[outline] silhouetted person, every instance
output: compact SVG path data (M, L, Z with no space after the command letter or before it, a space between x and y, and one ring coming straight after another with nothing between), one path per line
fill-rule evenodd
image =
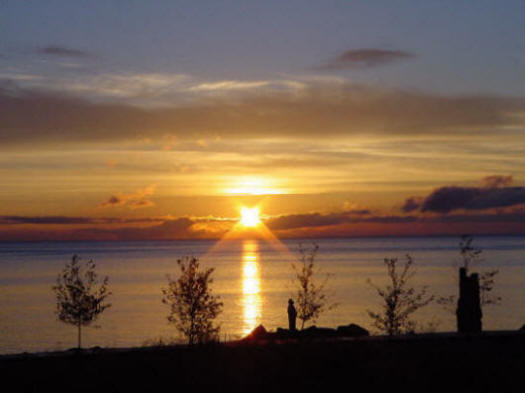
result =
M296 322L297 312L294 306L294 303L292 299L289 299L287 313L288 311L289 329L291 331L295 331L296 329Z

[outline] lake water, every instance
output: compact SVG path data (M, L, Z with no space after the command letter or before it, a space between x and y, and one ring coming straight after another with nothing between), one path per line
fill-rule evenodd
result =
M221 325L221 339L238 339L261 323L268 329L287 326L287 299L294 293L292 262L297 261L299 240L288 240L276 245L257 240L233 241L91 242L23 243L0 243L0 354L64 349L76 346L76 329L57 320L54 312L56 305L55 296L51 289L59 272L75 253L85 259L94 259L99 275L109 275L112 307L106 310L97 322L100 328L84 328L83 346L122 347L138 346L157 337L176 337L175 329L167 323L168 306L162 304L161 288L167 285L166 274L178 275L176 260L185 255L197 255L204 267L215 267L213 289L225 305L218 321ZM374 331L366 310L380 310L380 299L367 280L381 286L388 282L383 260L386 256L403 258L408 252L414 258L417 271L412 283L417 287L427 285L430 292L438 296L457 294L458 239L454 237L433 238L396 238L320 239L316 241L320 248L315 263L321 270L317 278L323 279L323 273L331 273L327 287L338 307L323 314L316 325L332 327L353 322ZM516 329L525 324L525 237L477 237L474 244L483 250L483 260L472 271L499 269L494 292L503 298L502 305L484 307L483 325L485 330ZM430 321L437 326L437 331L455 330L455 315L433 303L414 315L424 330Z

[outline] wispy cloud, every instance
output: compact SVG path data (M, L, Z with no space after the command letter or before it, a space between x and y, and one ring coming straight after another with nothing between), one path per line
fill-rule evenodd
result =
M8 215L2 215L0 218L0 225L18 225L25 224L48 225L82 225L89 224L93 225L112 224L126 224L149 223L158 223L166 220L162 218L130 218L108 217L93 217L71 216L30 216Z
M374 67L406 59L413 58L415 55L409 52L400 50L391 50L372 48L363 48L361 49L347 50L330 60L314 68L316 69L326 71L341 70L350 68L354 69Z
M360 220L360 217L371 215L371 211L366 209L358 210L325 214L319 213L295 214L283 215L276 217L270 218L265 222L269 228L275 230L289 229L307 227L331 226L359 220Z
M121 105L131 104L145 108L166 107L188 104L209 97L231 97L238 98L240 94L272 94L284 92L295 92L307 88L308 84L299 80L287 79L263 80L226 80L212 81L202 80L191 75L183 73L108 72L93 75L84 71L42 74L26 71L12 70L0 72L0 83L10 81L18 84L19 89L28 91L33 90L46 91L52 94L67 94L93 101L113 104L117 102ZM82 68L82 64L67 62L62 62L58 65L72 69Z
M229 81L223 81L208 83L201 83L188 89L191 91L205 91L228 90L239 90L257 88L266 86L270 83L266 81L258 81L244 82L231 80Z
M170 73L166 74L158 73L102 73L95 76L82 74L80 75L68 73L60 75L39 75L26 73L12 72L0 74L3 79L16 81L22 89L30 90L35 89L56 94L68 94L89 99L114 101L116 99L141 99L145 102L154 101L155 97L172 94L183 91L190 85L190 77L184 74Z
M39 54L51 56L67 57L82 58L90 57L93 55L88 52L77 49L70 48L56 45L49 45L51 46L41 47L36 50Z
M289 80L274 80L252 81L228 80L223 81L199 83L188 88L188 91L201 92L218 92L241 91L256 91L262 89L265 91L272 90L276 91L283 90L289 90L302 89L307 87L307 85L299 81Z
M402 209L403 212L407 213L411 212L416 211L420 208L424 199L425 198L417 197L410 197L405 200L405 201L401 209Z
M109 227L105 224L80 228L71 227L59 228L51 228L44 230L38 227L19 229L0 227L0 241L17 241L29 239L33 241L44 240L104 240L108 241L117 240L155 240L176 239L199 238L199 232L191 229L194 223L191 219L184 217L160 221L156 220L156 224L147 226L124 225L113 227Z
M278 92L266 94L246 94L231 100L228 96L198 99L189 104L147 109L125 104L109 103L96 103L55 92L21 89L13 93L13 89L0 89L0 141L6 145L31 141L31 145L48 142L94 142L165 138L169 136L181 141L208 138L318 138L321 131L323 136L382 135L420 135L436 133L453 135L473 133L514 132L525 127L525 119L514 114L525 113L525 99L488 96L440 96L400 90L385 90L347 84L337 88L333 86L302 89L301 94Z
M492 175L486 177L482 179L482 183L485 187L490 188L507 187L513 184L513 176L509 175Z
M99 204L98 207L102 208L122 206L125 206L131 209L137 209L149 207L156 205L149 198L154 192L155 186L151 185L134 193L126 194L122 194L112 195L105 201Z

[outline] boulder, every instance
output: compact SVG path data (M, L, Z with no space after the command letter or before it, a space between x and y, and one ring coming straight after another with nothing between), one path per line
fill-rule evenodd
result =
M275 332L268 332L262 324L253 329L251 333L245 337L245 340L250 340L254 341L263 340L268 340L307 339L330 338L337 337L356 337L369 336L369 332L365 329L355 324L348 324L350 325L340 326L337 329L318 327L314 325L302 330L296 330L292 331L288 329L281 328L277 328Z
M348 325L340 326L337 328L337 332L338 336L345 337L356 337L369 336L369 331L363 328L358 325L352 323Z
M334 337L337 334L335 329L327 328L322 328L316 327L315 325L310 327L309 327L301 331L300 332L301 337L316 338Z
M249 335L245 337L245 339L254 340L259 340L267 338L269 334L262 324L253 329L252 331Z
M277 328L275 335L277 339L297 338L299 335L300 334L298 330L292 330L281 328Z

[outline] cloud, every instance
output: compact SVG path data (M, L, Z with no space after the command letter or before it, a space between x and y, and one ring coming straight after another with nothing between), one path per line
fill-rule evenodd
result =
M78 230L76 235L83 236L88 235L92 237L104 238L104 235L111 236L120 240L162 240L177 239L198 238L198 233L192 233L191 228L194 223L194 221L187 217L177 218L178 219L167 220L158 225L147 227L132 227L107 230L95 229Z
M436 133L456 135L460 133L487 132L495 129L503 132L504 128L525 128L524 120L515 113L525 113L525 99L484 96L440 96L397 90L384 90L347 84L343 86L324 88L320 87L303 89L299 95L279 91L264 95L246 95L232 99L225 97L202 99L191 104L164 108L143 108L124 104L108 103L96 103L55 92L6 88L0 88L0 142L3 146L21 144L36 145L51 144L116 142L163 139L168 136L182 141L209 138L300 138L317 139L321 136L384 135L416 135Z
M50 46L42 47L37 50L39 54L54 56L65 57L83 58L93 56L89 53L81 50L64 47L60 46L52 45Z
M5 215L0 217L0 224L4 225L15 224L88 224L93 223L93 219L88 217L78 217L56 216L23 216Z
M496 175L491 175L493 176L488 176L482 179L483 186L489 188L506 187L510 186L513 182L513 177L509 175L508 176Z
M100 208L112 207L121 206L126 206L131 209L136 209L154 206L154 202L153 202L147 198L153 194L156 186L149 186L145 188L137 191L137 192L129 194L111 195L106 201L102 202L97 206Z
M479 210L512 206L525 203L525 187L484 188L468 187L443 187L434 191L428 196L425 199L421 206L421 212L427 211L432 212L447 213L451 211L460 209L473 210Z
M8 81L16 81L20 86L20 90L30 91L35 90L51 94L64 95L70 94L87 97L94 100L105 101L116 101L137 104L141 102L148 104L160 99L165 107L165 101L171 102L170 97L179 95L191 85L192 81L188 75L179 73L147 73L125 72L101 73L94 74L88 73L80 74L67 72L57 75L45 73L41 75L13 71L0 73L0 77ZM73 62L61 62L60 65L71 67L80 65Z
M92 73L88 72L73 73L67 72L56 74L38 74L12 70L0 72L0 79L17 82L21 88L28 90L35 89L43 91L81 96L100 102L113 102L144 107L168 107L174 104L187 104L204 97L213 98L222 96L233 98L248 93L252 94L263 95L273 92L295 92L307 87L306 83L298 80L286 79L254 80L226 80L204 81L184 73L162 72L135 72L129 71ZM60 61L59 65L66 67L82 67L82 64L71 61Z
M0 241L36 241L59 240L67 241L82 240L105 240L109 241L124 240L161 240L199 238L207 235L191 228L197 222L188 217L168 218L116 218L70 217L50 216L46 217L0 216Z
M448 215L374 215L367 211L322 213L292 214L272 217L264 221L276 236L280 238L369 236L457 235L465 233L478 234L525 234L525 209L515 209L515 211L503 213L452 214ZM42 217L0 216L0 241L50 241L54 240L81 241L98 240L113 241L136 240L204 239L220 239L237 221L233 219L217 217L118 218L64 217L54 216Z
M349 68L368 68L383 65L401 60L405 60L414 57L412 53L400 50L389 50L373 48L361 48L363 49L347 50L331 60L315 68L317 69L326 71L341 70Z
M57 228L43 229L38 226L16 230L4 230L0 226L0 241L27 240L35 241L42 240L48 240L71 241L80 240L89 241L93 240L112 241L157 240L189 239L216 238L221 236L223 232L218 235L212 231L208 232L204 230L194 229L193 226L197 221L188 217L179 217L177 218L163 219L155 218L133 219L120 219L120 224L123 224L117 226L113 225L109 226L105 223L98 222L92 226L77 228L65 225L63 228ZM111 218L107 220L112 224L116 224L119 220ZM153 223L153 225L144 225L136 226L137 222L139 224L145 224Z
M98 240L110 241L129 240L164 240L179 239L200 238L200 233L192 230L191 228L194 223L190 218L182 217L176 219L164 220L154 225L146 226L129 226L108 227L107 225L101 224L79 229L72 227L43 229L39 226L21 229L7 229L0 227L0 241L46 241L50 240L65 241L72 241L81 240L85 241Z
M512 182L512 176L503 176L495 175L486 177L482 181L484 186L478 187L446 186L438 188L433 191L426 197L411 197L406 199L402 209L405 212L411 212L419 209L422 212L448 213L457 210L481 210L497 208L504 208L521 204L525 204L525 187L509 187Z
M330 226L336 225L348 222L356 221L356 217L368 215L370 214L370 210L362 209L364 210L359 210L325 214L318 213L298 214L283 215L276 217L270 218L264 222L270 229L275 230L291 229L307 227Z
M0 225L21 225L26 224L49 225L76 225L93 224L97 225L106 224L125 224L148 223L156 223L166 220L162 218L135 218L99 217L53 216L28 216L4 215L0 217Z
M201 83L188 89L191 91L206 91L229 90L239 90L257 88L266 86L270 83L266 81L253 81L249 82L231 81L218 81L220 82L205 83Z
M460 235L465 233L478 234L525 234L525 210L517 210L513 212L503 213L457 214L433 216L417 215L376 215L372 214L352 217L335 213L327 214L314 213L299 215L284 215L266 222L278 238L308 238L331 237L368 236L415 236L438 235Z
M420 208L422 202L422 198L416 197L411 197L407 198L403 206L402 205L402 210L407 213L410 212L414 211Z
M299 81L289 80L260 80L250 81L228 80L223 81L199 83L188 88L187 90L191 92L217 92L248 91L262 92L275 91L291 91L303 89L307 87L306 84Z
M122 199L122 198L112 195L107 201L100 203L99 207L115 206L120 205L124 203Z

